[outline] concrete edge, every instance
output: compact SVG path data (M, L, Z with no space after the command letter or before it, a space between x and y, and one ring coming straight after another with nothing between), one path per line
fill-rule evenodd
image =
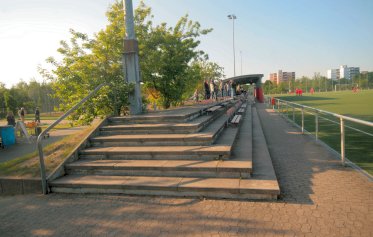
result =
M253 150L253 165L254 163L253 171L254 169L253 178L255 179L275 181L277 183L278 191L278 196L280 193L280 188L275 171L273 166L272 161L266 140L263 130L258 111L255 105L252 109L253 129L253 144L256 144L254 149L260 149L261 153L254 155L255 152Z
M33 194L38 194L42 193L42 187L40 178L33 178L11 177L0 177L0 195L12 195Z
M48 176L47 178L47 182L53 181L54 180L60 177L65 175L65 164L72 162L79 159L79 151L83 149L89 145L90 139L91 137L98 135L100 131L99 132L100 127L107 124L108 122L108 117L107 117L97 124L95 128L82 140L66 158L62 161L60 165L55 168Z

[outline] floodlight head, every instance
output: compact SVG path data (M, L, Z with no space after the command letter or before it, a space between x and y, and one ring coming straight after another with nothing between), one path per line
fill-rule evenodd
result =
M228 15L228 18L231 19L232 19L232 15Z
M229 20L230 19L234 19L233 20L238 18L233 14L232 14L228 15Z

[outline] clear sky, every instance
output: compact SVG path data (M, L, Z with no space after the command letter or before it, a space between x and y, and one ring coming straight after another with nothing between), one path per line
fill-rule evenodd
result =
M269 73L281 69L285 71L296 71L296 77L311 76L317 71L326 76L326 69L336 68L340 65L358 66L362 70L373 71L373 0L208 0L145 0L146 4L152 8L156 23L163 22L173 25L182 15L189 14L191 20L199 21L204 28L214 28L213 32L201 38L200 48L209 54L211 60L224 67L226 76L233 76L232 21L227 18L227 14L234 14L238 17L235 21L236 75L241 75L241 62L240 51L242 51L242 74L263 73L267 79ZM107 24L105 13L112 0L0 0L0 80L9 87L22 79L27 82L32 78L42 81L37 72L37 64L46 65L45 60L48 56L56 56L59 41L69 39L69 28L92 35ZM134 7L138 6L139 0L134 0Z

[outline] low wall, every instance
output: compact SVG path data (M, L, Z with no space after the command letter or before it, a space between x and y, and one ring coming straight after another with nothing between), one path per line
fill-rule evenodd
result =
M7 195L28 194L41 194L42 192L41 180L37 178L28 178L6 177L0 177L0 195Z

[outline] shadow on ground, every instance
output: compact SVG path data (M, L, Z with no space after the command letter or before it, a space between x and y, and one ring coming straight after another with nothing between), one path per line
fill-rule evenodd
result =
M266 110L263 105L257 105L268 147L280 186L281 192L280 201L304 204L314 204L311 197L314 193L313 186L313 179L316 174L331 171L349 172L348 169L342 167L339 160L336 159L335 155L328 151L323 147L315 142L310 136L301 134L300 130L271 110Z

